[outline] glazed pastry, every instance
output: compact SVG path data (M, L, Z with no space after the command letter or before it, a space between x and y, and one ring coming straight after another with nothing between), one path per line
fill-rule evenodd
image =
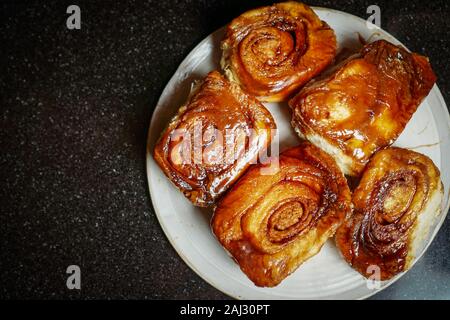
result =
M274 120L269 112L259 101L241 91L238 85L232 84L218 72L214 71L208 74L201 85L197 86L185 105L181 107L162 135L154 150L154 158L166 175L184 194L193 204L202 207L211 205L246 169L249 165L257 160L258 154L267 148L271 141L272 135L271 130L276 128Z
M332 155L344 173L353 176L359 176L370 158L376 151L392 144L402 131L421 102L428 94L436 80L436 78L426 57L408 51L383 40L379 40L363 47L360 53L349 58L333 73L320 80L307 85L288 103L292 109L292 124L299 136L304 137Z
M244 90L258 97L262 101L283 101L295 90L299 88L324 69L333 59L336 53L336 39L333 31L325 22L321 21L311 8L304 4L296 2L284 2L248 11L232 21L227 28L226 35L222 43L223 52L221 65L228 78L240 84Z
M274 287L308 259L318 253L322 246L329 237L333 236L337 228L344 220L351 208L350 192L344 177L331 157L310 143L305 142L299 146L289 149L279 156L279 169L274 175L266 175L261 173L265 165L253 165L219 202L215 210L212 222L213 231L221 243L237 262L244 273L258 286Z
M338 230L336 236L336 242L346 261L361 274L367 277L376 276L377 268L381 280L386 280L407 269L411 266L415 256L422 251L429 228L440 213L443 190L439 171L429 158L421 154L409 150L391 147L375 154L368 164L362 176L360 183L353 194L354 213Z

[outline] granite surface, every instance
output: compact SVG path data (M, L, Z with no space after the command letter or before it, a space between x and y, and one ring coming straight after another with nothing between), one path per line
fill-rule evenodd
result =
M201 279L184 264L167 240L156 219L148 193L145 169L145 150L148 125L158 97L181 61L200 40L246 9L273 1L198 1L31 1L3 1L0 5L1 68L0 73L0 197L1 201L0 244L0 298L168 298L221 299L227 297ZM438 84L446 101L450 101L450 70L448 66L450 47L450 1L345 1L308 1L308 4L334 8L365 18L367 6L376 2L381 8L382 26L410 48L429 56L438 77ZM450 214L429 250L413 269L395 284L372 298L377 299L450 299ZM80 265L82 272L82 290L68 290L66 286L66 267L73 264ZM67 30L66 25L66 7L74 3L80 6L82 18L81 30Z

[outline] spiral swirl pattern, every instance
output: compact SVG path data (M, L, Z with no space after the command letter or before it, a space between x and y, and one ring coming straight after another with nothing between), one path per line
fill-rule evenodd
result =
M283 152L279 159L279 171L273 175L261 175L260 170L262 165L252 166L218 204L212 220L213 231L222 244L238 262L241 268L257 286L275 286L306 260L317 253L328 238L332 236L350 210L350 192L345 179L338 169L333 159L312 144L304 143L299 146Z
M232 84L216 71L210 73L184 106L180 108L178 114L171 122L156 145L153 156L165 173L172 181L196 206L209 206L241 175L262 149L267 148L271 140L270 129L276 128L273 118L267 109L255 99L243 93L237 85Z
M426 209L433 195L438 195L442 187L439 176L439 171L430 159L423 155L409 150L397 148L390 148L379 152L372 158L363 174L361 181L353 195L354 215L339 228L336 237L336 242L344 257L356 270L366 276L371 276L373 271L372 266L380 267L380 280L388 279L400 272L406 270L412 261L414 252L412 246L418 226L417 222L419 217Z
M263 101L281 101L324 69L334 58L336 51L336 42L333 30L324 22L319 19L312 9L302 3L292 2L285 2L249 11L234 19L228 27L225 39L222 43L223 54L221 64L230 79L237 81L247 91L257 96Z

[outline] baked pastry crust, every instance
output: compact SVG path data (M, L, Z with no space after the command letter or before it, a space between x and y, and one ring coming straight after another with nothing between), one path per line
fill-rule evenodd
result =
M367 166L360 182L353 194L354 213L338 230L336 234L336 243L346 261L361 274L367 277L374 277L376 269L379 268L380 280L386 280L405 270L409 269L416 255L422 251L430 227L440 213L443 196L443 188L439 171L429 158L419 153L405 149L392 147L381 151L375 154Z
M292 124L297 133L329 153L333 156L344 173L353 176L359 176L368 160L375 152L392 144L402 131L421 102L428 94L435 82L436 78L426 57L408 51L383 40L379 40L364 46L360 53L349 58L333 73L304 87L289 103L292 109Z
M351 211L350 192L346 180L331 157L310 143L304 142L299 146L287 150L279 156L279 171L272 175L260 174L265 165L253 165L219 202L215 210L212 222L213 231L223 246L232 256L246 275L258 286L274 287L300 266L304 261L317 254L328 238L334 235L337 228Z
M292 93L322 71L333 59L336 53L336 40L333 30L315 14L313 10L305 4L296 2L284 2L246 12L232 21L228 26L225 38L222 43L223 53L221 63L222 68L229 79L240 84L244 90L256 96L262 101L283 101Z
M208 74L204 80L191 95L186 104L182 106L166 128L154 149L154 158L165 174L183 193L194 205L203 207L211 205L247 168L271 142L272 136L271 130L276 128L275 122L270 113L259 101L243 92L238 85L231 83L216 70Z

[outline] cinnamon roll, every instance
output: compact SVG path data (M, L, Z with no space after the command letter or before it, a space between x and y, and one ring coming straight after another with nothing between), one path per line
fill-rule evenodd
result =
M257 160L259 154L267 148L271 141L273 135L271 130L276 128L275 122L270 113L259 101L243 92L238 85L230 83L216 70L207 75L203 82L191 95L186 104L182 106L163 133L154 150L154 158L166 175L184 194L196 206L209 206L244 172L249 165Z
M338 226L343 222L351 207L349 190L346 180L331 157L310 143L305 142L299 146L289 149L279 156L279 170L273 175L261 175L262 164L252 166L219 202L215 210L212 221L213 231L221 243L237 262L244 273L258 286L274 287L295 270L306 260L318 253L320 249L329 237L333 236Z
M241 85L244 90L258 97L263 101L283 101L295 90L300 87L324 69L333 59L336 53L336 39L333 31L325 22L321 21L311 8L304 4L296 2L284 2L248 11L235 19L228 25L225 38L222 43L223 52L221 66L230 80L234 80Z
M421 102L428 94L436 80L435 76L427 58L418 54L409 52L384 40L379 40L364 46L360 53L349 58L333 73L320 80L307 85L288 103L292 109L292 125L300 136L304 137L332 155L344 173L353 176L359 176L369 159L376 151L392 144L402 131Z
M440 212L443 195L443 188L439 171L429 158L416 152L404 149L392 147L376 153L367 165L360 182L353 194L354 213L338 230L336 234L336 242L346 261L355 269L366 277L372 277L378 267L380 280L386 280L407 269L411 266L415 256L420 253L424 246L424 240L431 225Z

